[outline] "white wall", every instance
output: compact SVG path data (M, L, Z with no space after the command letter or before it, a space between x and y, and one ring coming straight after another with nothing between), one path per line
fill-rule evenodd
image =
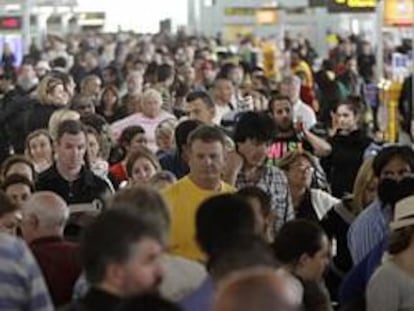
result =
M319 53L323 55L327 52L327 48L325 40L325 36L327 29L340 33L351 33L351 25L359 25L359 31L368 33L368 37L373 38L375 33L375 13L343 14L329 14L325 8L308 8L303 14L291 13L283 14L284 28L293 34L301 33L313 43ZM251 19L240 17L232 17L224 16L224 7L256 7L267 4L272 3L272 0L216 0L216 5L212 7L206 7L200 6L200 12L199 23L202 33L209 35L214 35L219 31L223 30L226 23L239 22L242 24L251 22L254 24ZM278 5L287 8L307 7L308 0L277 0ZM270 27L261 27L256 30L256 34L269 36L268 35L277 30ZM200 1L202 5L205 0L187 0L190 1Z
M157 32L159 28L159 21L166 18L171 18L174 26L185 25L187 22L187 0L78 0L80 9L89 10L104 10L107 14L107 24L105 28L108 31L116 31L119 25L124 30L133 30L139 32Z

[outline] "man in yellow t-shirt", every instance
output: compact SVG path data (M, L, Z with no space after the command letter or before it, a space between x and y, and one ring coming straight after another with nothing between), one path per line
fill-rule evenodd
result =
M200 126L190 134L188 141L188 152L189 160L188 162L190 170L189 174L170 187L165 190L164 196L170 208L172 224L171 229L171 240L170 249L171 253L195 260L203 260L205 256L198 247L195 237L195 218L196 212L200 204L206 199L218 194L235 191L233 187L225 183L220 179L225 166L225 138L223 133L220 129L210 126Z

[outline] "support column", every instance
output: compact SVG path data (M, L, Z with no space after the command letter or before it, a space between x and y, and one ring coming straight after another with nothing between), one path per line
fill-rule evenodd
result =
M383 0L379 0L377 6L376 17L376 28L377 32L376 36L377 42L376 52L377 50L376 57L376 70L377 68L376 77L377 81L379 81L383 78L384 74L384 64L383 60L384 56L384 50L383 33L382 28L383 30L384 8L384 2Z
M32 3L32 0L24 0L23 3L23 23L22 27L24 46L24 52L28 54L29 50L31 42L31 30L30 19Z

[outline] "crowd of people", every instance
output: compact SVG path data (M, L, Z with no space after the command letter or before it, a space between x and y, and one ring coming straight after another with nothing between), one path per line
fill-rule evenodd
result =
M253 43L251 38L242 39L239 52L216 53L220 39L174 35L119 35L87 33L60 39L52 36L43 50L32 47L19 68L14 67L15 56L8 48L3 56L0 80L0 156L1 168L0 213L0 309L40 311L56 310L247 311L339 310L414 311L414 166L412 102L412 77L407 77L400 99L401 124L406 138L403 144L389 144L382 140L376 115L380 102L369 91L373 84L376 60L369 42L354 36L339 38L318 71L314 67L315 52L307 40L287 38L284 42L286 59L282 77L278 81L266 75L254 52L241 48Z

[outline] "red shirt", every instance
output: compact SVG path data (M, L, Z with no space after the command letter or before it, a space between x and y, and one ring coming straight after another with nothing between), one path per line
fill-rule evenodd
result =
M35 240L30 243L30 247L41 269L46 282L48 286L51 297L55 306L61 306L67 304L71 301L73 288L81 272L81 266L79 256L79 247L76 243L65 241L60 237L46 237Z
M110 174L114 177L117 184L119 184L124 181L129 179L125 168L121 161L111 166L109 170Z

